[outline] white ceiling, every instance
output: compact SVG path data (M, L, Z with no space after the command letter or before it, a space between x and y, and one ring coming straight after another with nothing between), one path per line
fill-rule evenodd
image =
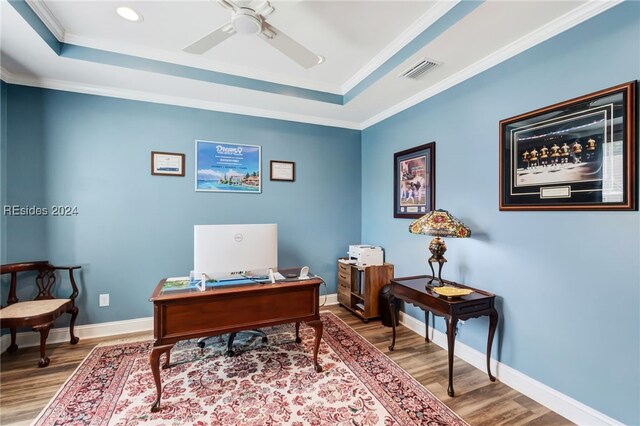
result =
M453 1L271 1L276 10L266 20L315 53L326 57L326 62L306 70L254 35L234 35L203 55L183 53L182 48L230 20L231 13L211 0L191 1L63 1L29 2L61 42L83 46L269 82L345 95L366 77L371 84L343 105L172 75L158 71L143 71L121 64L117 66L60 56L53 51L7 0L1 0L1 62L2 80L12 83L187 106L358 129L364 128L454 85L615 5L620 1L485 1L458 19L450 18L463 4ZM416 81L397 78L399 73L424 56L443 63ZM145 17L139 24L125 21L115 13L116 6L131 6ZM436 36L418 36L425 30ZM383 65L389 59L395 66Z

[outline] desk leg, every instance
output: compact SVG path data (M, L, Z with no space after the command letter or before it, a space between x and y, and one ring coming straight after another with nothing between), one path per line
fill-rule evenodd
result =
M154 413L160 411L161 390L160 365L160 358L163 353L167 352L167 362L169 359L169 352L173 346L173 344L165 345L153 347L153 348L149 356L149 363L153 374L156 387L156 391L157 395L156 400L150 409Z
M456 328L458 320L457 317L452 316L447 319L447 330L448 352L448 365L449 383L447 392L449 396L454 397L455 395L453 385L453 372L454 352L456 332Z
M297 344L301 343L302 340L301 339L299 336L299 334L300 322L296 322L295 325L295 341Z
M396 320L397 322L396 315L395 304L394 297L392 296L390 297L389 298L389 302L390 316L392 327L392 342L388 349L391 351L395 350L394 349L396 337Z
M171 353L169 349L167 352L166 350L165 361L163 365L162 364L162 369L166 369L170 368L170 355Z
M491 313L489 314L490 318L488 341L486 354L487 360L487 370L489 377L491 381L496 381L495 377L491 374L490 363L490 358L492 347L493 340L497 326L498 320L499 320L499 316L496 310L492 309Z
M317 357L322 336L323 332L323 326L321 320L316 320L312 321L309 321L305 323L314 329L315 331L314 352L313 359L315 371L318 373L322 372L322 367L318 364Z

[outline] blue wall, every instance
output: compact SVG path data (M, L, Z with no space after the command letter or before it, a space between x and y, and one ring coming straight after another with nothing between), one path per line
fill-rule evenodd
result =
M7 145L7 86L5 82L0 80L0 201L3 206L6 199L6 185L7 157L6 153ZM5 263L6 257L6 221L2 220L0 223L0 263ZM0 303L5 303L7 302L2 302L0 297Z
M193 225L224 223L277 223L279 227L279 262L281 266L307 265L327 280L329 293L335 293L335 260L346 252L348 244L360 241L360 210L360 132L356 131L102 97L8 85L7 197L2 203L48 207L55 205L77 206L79 215L71 217L2 217L7 226L6 262L48 258L55 264L82 264L79 325L152 316L152 305L147 300L161 277L186 275L193 266ZM194 139L262 145L263 194L196 193L194 189ZM150 155L151 150L186 153L186 177L151 176ZM296 182L270 182L268 161L272 159L296 162ZM111 307L98 308L99 293L110 293Z
M640 78L640 2L626 3L418 105L363 131L363 177L362 181L363 241L385 247L387 260L395 264L395 276L426 274L429 237L408 234L409 220L392 218L393 152L436 140L437 207L447 209L473 229L472 239L449 239L444 276L498 294L501 318L493 354L499 361L626 424L640 424L640 239L639 212L499 212L498 207L498 126L499 120L631 80ZM473 319L460 328L459 340L484 353L488 320ZM424 314L409 306L407 313L422 320ZM445 329L441 318L436 323L440 331Z

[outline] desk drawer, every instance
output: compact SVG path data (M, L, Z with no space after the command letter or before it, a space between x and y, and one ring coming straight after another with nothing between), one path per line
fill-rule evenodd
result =
M455 304L453 308L454 313L459 316L463 316L467 314L472 314L476 312L484 311L493 308L493 298L486 298L484 299L474 300L463 303Z
M162 304L155 304L156 316L160 310L160 328L156 331L156 338L177 339L219 334L225 332L250 329L290 322L295 322L318 316L319 306L319 286L280 288L275 287L269 291L255 291L216 295L214 290L207 290L211 293L210 297L184 298Z

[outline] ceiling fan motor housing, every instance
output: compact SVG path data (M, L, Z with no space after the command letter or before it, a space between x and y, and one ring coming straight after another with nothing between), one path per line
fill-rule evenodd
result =
M234 14L232 20L233 26L237 33L244 34L259 34L262 30L262 18L256 12L251 9L247 8L239 8Z

